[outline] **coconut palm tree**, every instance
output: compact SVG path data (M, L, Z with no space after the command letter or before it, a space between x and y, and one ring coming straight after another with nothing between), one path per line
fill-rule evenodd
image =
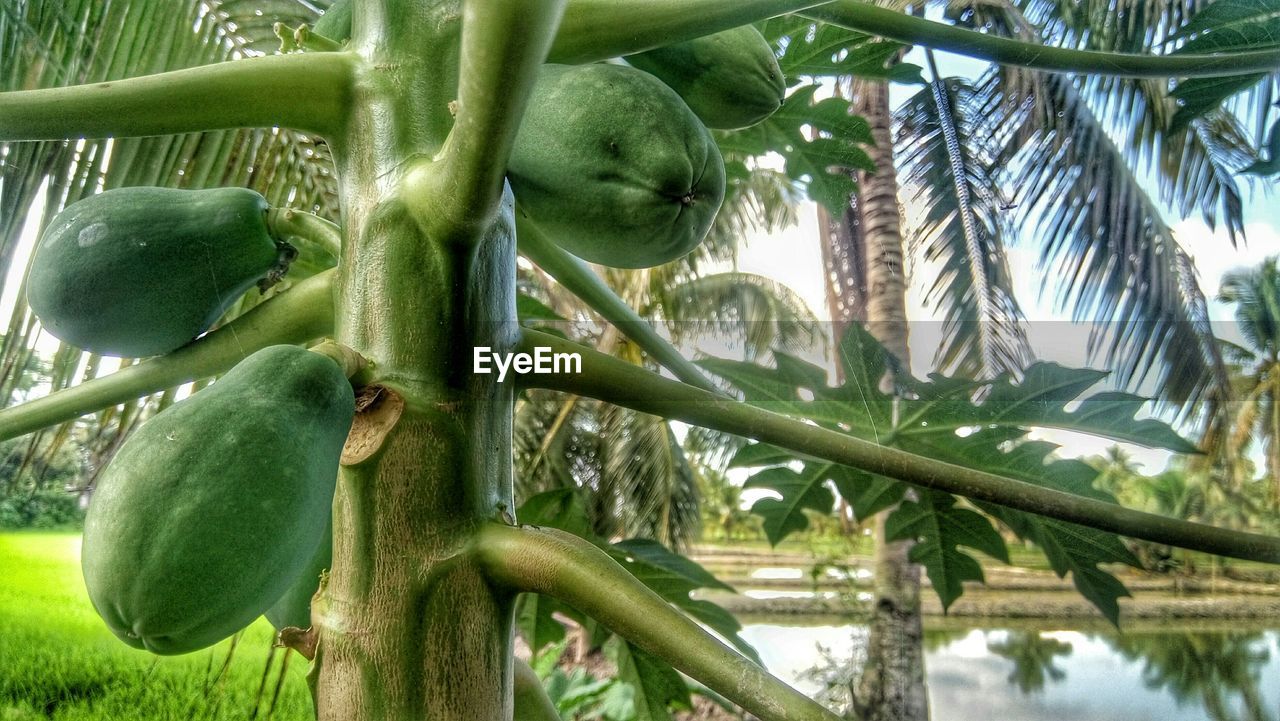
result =
M1159 211L1159 201L1172 205L1184 218L1196 212L1211 227L1223 223L1233 241L1243 236L1242 200L1233 172L1254 155L1256 144L1236 115L1220 106L1225 96L1249 88L1267 104L1273 78L1253 76L1223 93L1215 88L1190 105L1166 81L1088 80L1057 74L994 67L975 82L941 76L931 53L925 53L932 80L897 111L897 153L889 132L891 113L883 81L844 81L876 139L873 174L855 172L861 190L840 213L825 214L820 223L830 310L836 326L860 320L898 358L908 362L904 257L939 270L925 296L944 316L943 335L934 360L936 367L978 377L1017 370L1031 357L1004 250L1011 242L1036 243L1046 273L1058 279L1059 307L1097 326L1091 349L1115 369L1119 384L1134 385L1154 374L1160 400L1177 405L1204 400L1211 406L1200 417L1213 418L1230 392L1226 369L1208 326L1206 305L1191 263ZM1173 39L1206 2L1143 3L1128 1L1086 9L1051 0L950 2L947 14L959 23L1010 36L1075 47L1144 52ZM904 648L915 644L911 623L886 621L885 643L873 624L870 661L860 687L868 713L908 719L924 718L920 666ZM892 608L912 593L889 582L915 577L885 549L884 583L876 608ZM906 235L900 228L898 185L921 211L920 222ZM887 693L879 679L886 664L898 669L893 688L916 691ZM1150 198L1141 179L1148 172L1155 174L1159 197ZM1253 136L1263 137L1265 109L1256 121ZM1032 238L1021 238L1012 228L1033 228ZM1112 134L1128 135L1128 143L1116 143Z
M1280 505L1280 272L1277 268L1277 257L1271 257L1255 268L1235 270L1223 276L1218 300L1234 304L1237 327L1247 347L1236 345L1231 346L1232 360L1239 364L1243 383L1241 399L1235 404L1234 418L1225 448L1226 459L1241 459L1255 442L1262 448L1271 502Z

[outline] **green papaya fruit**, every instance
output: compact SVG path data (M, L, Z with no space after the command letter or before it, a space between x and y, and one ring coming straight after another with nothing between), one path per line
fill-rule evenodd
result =
M332 525L329 523L305 570L289 588L265 613L266 618L278 630L288 627L295 627L305 629L311 627L311 601L318 589L321 575L331 567L332 559Z
M343 43L350 39L352 31L352 0L335 0L311 28L314 33L328 38L337 42Z
M552 241L585 260L621 268L651 267L687 255L706 236L725 194L725 174L722 156L709 132L677 94L650 74L622 65L596 64L579 66L545 65L540 71L508 165L508 176L520 212Z
M71 204L51 220L37 243L28 280L28 303L43 325L55 337L86 350L104 355L138 357L167 353L191 341L210 327L240 296L264 278L279 277L294 251L271 236L266 223L267 202L259 193L243 188L184 190L150 187L132 187L108 191Z
M708 127L719 129L738 129L753 125L765 119L780 107L785 97L785 79L770 44L756 28L748 25L626 57L629 64L659 78L677 92Z
M354 393L344 373L332 359L294 346L270 346L251 355L208 388L158 413L128 438L104 470L88 510L82 542L82 572L91 601L112 632L129 645L161 654L179 654L207 647L245 627L277 601L298 580L312 560L329 519L341 452L354 415Z

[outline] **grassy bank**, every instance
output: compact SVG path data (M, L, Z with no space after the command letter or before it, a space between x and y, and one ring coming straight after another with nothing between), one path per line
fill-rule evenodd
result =
M295 656L281 678L283 653L271 653L272 628L261 620L241 635L231 653L232 641L224 642L212 649L183 656L163 658L129 648L111 635L90 605L79 572L79 536L67 533L26 532L0 534L0 721L56 720L67 721L146 719L153 721L256 719L300 720L310 718L310 699L304 682L305 664ZM280 692L271 709L278 683Z

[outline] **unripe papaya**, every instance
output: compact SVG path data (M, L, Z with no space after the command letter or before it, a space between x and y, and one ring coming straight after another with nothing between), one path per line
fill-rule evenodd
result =
M208 388L158 413L127 439L102 474L87 515L82 543L82 570L91 601L112 632L129 645L161 654L185 653L209 646L245 627L263 613L297 581L312 560L329 519L341 451L354 416L354 393L344 373L331 358L291 346L270 346L251 355Z
M677 92L708 127L720 129L736 129L751 126L765 119L780 107L785 97L785 79L770 44L756 28L746 25L729 30L626 57L627 63L657 77Z
M343 43L350 39L352 30L352 0L335 0L313 26L312 31L337 42Z
M321 574L330 569L332 561L332 526L330 522L326 528L319 545L315 550L305 570L281 597L264 613L268 621L278 630L288 627L295 627L305 629L311 627L311 601L319 587Z
M80 348L104 355L138 357L166 353L186 344L211 326L239 297L261 280L282 273L294 249L273 239L266 224L267 203L259 193L243 188L184 190L150 187L114 189L69 205L48 224L36 247L28 282L28 303L45 328L56 337Z
M724 198L725 174L722 157L709 132L676 93L648 73L620 65L595 64L581 66L547 65L541 69L509 162L508 175L520 212L552 241L585 260L621 268L649 267L674 260L688 253L705 237Z

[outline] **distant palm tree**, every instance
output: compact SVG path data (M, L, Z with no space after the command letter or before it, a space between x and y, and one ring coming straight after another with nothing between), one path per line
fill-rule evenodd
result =
M1275 256L1255 268L1236 270L1225 274L1220 287L1219 300L1234 304L1237 326L1247 346L1230 345L1228 350L1231 360L1239 366L1243 383L1240 398L1235 404L1234 417L1225 446L1226 459L1242 459L1256 440L1262 448L1271 502L1280 506L1280 274Z
M711 432L690 433L697 447L688 451L669 421L590 399L556 393L530 392L517 404L514 433L518 498L557 488L575 487L581 490L596 532L604 537L644 536L677 548L685 547L701 530L699 477L720 472L727 455L714 447L742 441ZM657 317L675 343L710 337L736 344L746 360L764 356L773 348L804 348L820 342L816 319L795 292L767 278L740 272L699 274L697 264L734 243L734 235L721 226L702 255L650 270L610 271L605 276L621 297L645 317ZM641 350L549 279L534 274L528 287L564 318L575 321L577 333L593 340L597 349L639 363L647 362ZM717 223L747 222L732 211Z
M1187 410L1189 401L1219 403L1228 396L1228 376L1209 328L1206 304L1191 262L1159 210L1161 200L1185 216L1197 214L1210 226L1224 225L1233 242L1243 234L1242 200L1233 172L1251 157L1254 145L1240 120L1226 108L1205 108L1189 114L1163 81L1076 78L1066 74L994 66L975 81L941 76L931 54L926 53L932 80L896 111L896 149L890 131L891 112L886 83L853 79L854 108L866 118L876 139L873 174L858 173L860 191L845 211L823 219L823 253L833 322L862 322L899 359L907 361L906 271L914 262L937 267L925 296L944 316L943 339L934 359L938 369L978 377L1019 370L1030 356L1006 251L1023 229L1057 288L1059 308L1098 325L1090 350L1099 351L1122 385L1135 384L1154 374L1160 400ZM991 33L1055 45L1127 52L1160 50L1207 2L1126 0L1087 8L1054 0L955 0L946 4L949 18ZM919 661L869 664L862 691L870 718L919 719L926 715ZM898 606L911 617L914 573L900 547L882 550L880 607ZM874 658L909 659L914 628L886 621L883 635L873 623ZM900 185L924 214L910 233L899 226ZM913 670L885 684L878 669L886 665ZM1266 99L1273 76L1253 80ZM1155 175L1158 197L1147 192L1146 173Z

